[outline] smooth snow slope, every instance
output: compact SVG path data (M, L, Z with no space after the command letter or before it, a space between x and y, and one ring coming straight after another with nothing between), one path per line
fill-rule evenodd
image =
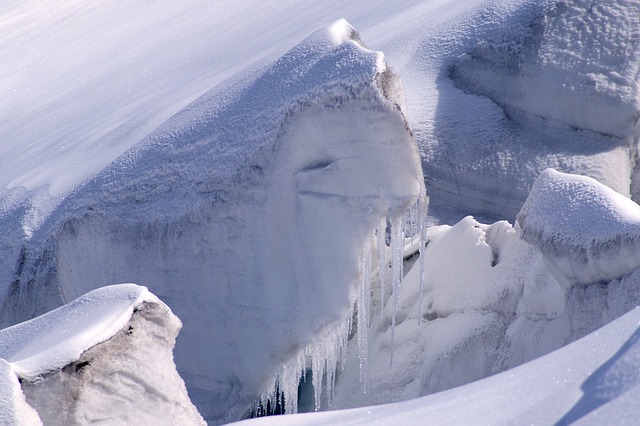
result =
M181 323L165 305L145 288L130 284L123 284L97 289L55 310L26 322L0 330L0 362L3 366L3 379L8 384L3 388L1 400L10 402L0 416L3 424L37 424L41 421L48 425L78 425L105 421L111 424L204 424L203 420L189 400L184 383L175 370L172 352Z
M441 425L480 424L508 425L519 424L564 424L598 425L604 424L631 425L636 423L640 412L637 401L640 396L640 328L640 310L635 309L601 329L559 350L519 367L480 381L433 395L405 402L381 406L331 412L270 417L237 423L243 425L333 425L337 424L385 426L390 425L431 423Z

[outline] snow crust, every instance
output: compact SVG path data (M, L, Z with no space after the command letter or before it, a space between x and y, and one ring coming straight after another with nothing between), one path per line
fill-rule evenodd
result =
M13 369L23 378L33 380L47 372L60 369L75 360L88 349L110 338L128 322L135 307L144 301L159 303L158 299L145 288L132 284L98 289L74 300L68 304L31 320L0 330L0 357L11 363Z
M569 175L549 169L544 171L536 181L525 203L516 220L522 238L537 247L544 255L547 263L559 281L568 286L578 283L586 285L620 278L640 267L640 261L637 256L640 231L640 206L624 196L588 177Z

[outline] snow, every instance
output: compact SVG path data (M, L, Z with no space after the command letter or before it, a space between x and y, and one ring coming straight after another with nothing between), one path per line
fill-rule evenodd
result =
M110 338L128 322L135 307L144 301L158 303L157 299L145 288L130 284L99 289L80 297L66 305L34 319L0 330L0 357L11 363L12 367L21 377L32 380L47 372L59 369L75 360L89 348ZM89 322L86 317L92 318Z
M193 400L210 423L239 419L260 399L264 402L278 385L288 396L289 412L294 411L300 378L309 368L315 395L308 408L350 407L399 401L450 388L520 365L587 334L637 305L640 280L633 254L638 208L624 197L640 198L637 158L640 24L637 1L537 0L360 0L311 4L300 0L265 3L252 0L188 1L150 6L118 0L66 1L3 2L0 23L3 100L0 104L0 301L2 326L30 319L98 287L116 282L137 282L148 286L185 321L176 348L176 363ZM633 389L600 409L622 421ZM43 342L72 359L82 349L69 341L59 347L42 335ZM418 220L400 217L418 200ZM430 197L428 217L423 200L425 181ZM56 390L65 373L42 389ZM49 362L34 357L28 368Z
M302 40L279 59L250 74L211 90L183 109L108 168L64 200L27 242L27 248L7 303L16 307L3 315L8 322L53 306L57 300L67 301L98 286L127 280L145 284L174 310L185 323L176 348L176 362L198 407L209 421L240 418L263 395L273 392L278 381L284 389L290 409L295 411L302 353L324 356L311 362L322 363L344 339L344 323L351 317L355 295L363 279L362 256L379 222L386 218L401 224L403 213L425 193L418 150L405 118L402 85L380 53L364 47L356 31L343 19ZM314 372L316 381L323 377L319 366ZM286 380L278 371L293 370ZM53 287L53 296L38 290ZM318 348L312 340L330 342Z
M516 219L522 238L539 249L558 280L568 286L578 283L585 285L617 279L637 269L640 265L637 255L640 236L640 206L591 178L565 174L549 169L543 172L535 182L530 194Z
M175 370L172 352L181 323L164 304L145 288L130 283L97 289L59 308L31 320L0 330L0 363L2 370L3 391L0 399L4 407L0 418L3 424L39 424L58 425L85 424L108 419L111 424L130 424L133 420L145 423L204 424L203 420L189 400L184 383Z
M0 393L0 423L4 425L43 425L36 411L26 402L25 397L20 387L18 378L12 369L10 364L0 358L0 389L3 389Z
M237 423L244 425L322 425L327 424L376 425L415 424L427 419L436 424L448 425L463 424L568 424L574 422L578 424L633 424L640 413L636 401L640 384L638 373L640 366L638 331L640 320L640 310L635 309L594 333L559 350L524 365L480 381L433 395L400 403L341 411L264 418Z

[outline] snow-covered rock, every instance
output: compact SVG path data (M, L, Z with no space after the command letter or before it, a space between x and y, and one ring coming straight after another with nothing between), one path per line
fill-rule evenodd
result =
M274 372L316 338L351 317L356 286L362 279L361 254L377 227L387 216L394 222L425 193L417 146L406 121L401 81L386 64L382 53L365 49L356 31L343 19L305 39L275 62L250 75L235 79L196 100L92 181L67 199L28 240L3 313L5 322L28 316L59 301L69 300L105 283L131 281L145 284L177 313L185 324L176 348L176 362L194 401L207 420L238 419L261 394L275 388Z
M46 314L0 331L0 361L3 381L2 402L13 401L1 415L4 424L37 424L39 420L48 425L78 425L104 421L110 424L204 424L204 421L190 401L184 383L176 371L172 352L181 323L171 310L145 288L130 284L122 284L98 289Z
M559 281L568 287L576 283L585 285L618 279L640 267L640 259L637 254L640 247L640 206L631 200L589 177L570 175L548 169L543 172L535 182L530 194L516 219L521 237L539 249L542 253L550 269Z

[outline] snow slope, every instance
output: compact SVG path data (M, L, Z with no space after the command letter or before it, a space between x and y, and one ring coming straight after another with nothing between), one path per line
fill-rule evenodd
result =
M0 363L3 369L3 379L8 385L3 387L2 400L6 406L1 415L2 424L34 424L61 425L84 424L106 420L111 424L129 424L133 421L145 424L204 424L203 420L189 400L183 381L176 372L172 352L181 323L163 303L144 288L131 284L123 284L97 289L49 313L0 331Z

